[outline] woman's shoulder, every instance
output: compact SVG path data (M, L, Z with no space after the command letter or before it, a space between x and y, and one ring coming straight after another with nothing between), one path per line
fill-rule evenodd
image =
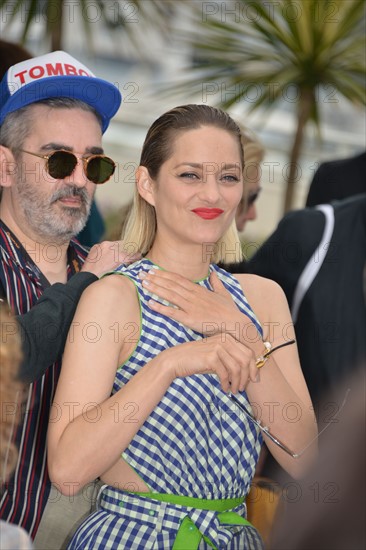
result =
M128 291L134 289L134 285L128 276L128 275L122 272L113 272L102 276L100 279L92 283L84 292L84 294L88 293L95 296L95 295L102 294L106 297L120 296L121 291Z
M247 273L233 273L234 277L237 278L242 286L244 285L246 290L260 293L265 292L283 292L279 284L272 280L268 278L253 274Z
M131 313L131 308L135 308L138 303L137 301L135 285L129 278L122 273L111 273L94 282L86 288L82 295L79 305L79 309L83 307L87 307L90 313L97 313L100 315L109 311L118 311Z
M270 279L252 274L233 274L238 280L248 300L259 315L266 317L271 314L271 311L275 311L279 308L288 308L287 300L284 292L278 283Z

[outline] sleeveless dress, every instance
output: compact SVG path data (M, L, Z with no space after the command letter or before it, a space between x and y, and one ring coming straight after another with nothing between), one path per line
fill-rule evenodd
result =
M121 456L144 481L153 494L179 495L218 502L222 499L237 499L248 494L263 440L257 427L240 410L221 389L218 377L210 374L199 374L175 379ZM263 544L256 529L250 525L225 525L217 511L197 509L193 506L161 502L147 496L133 494L137 489L131 483L118 489L106 485L101 488L98 498L98 509L77 530L68 548L73 550L110 549L143 549L166 550L174 548L195 549L223 548L233 550L260 549ZM112 395L121 388L151 359L167 348L194 340L203 340L204 336L165 316L152 311L147 303L151 298L163 302L144 288L138 276L140 271L158 267L145 258L129 266L122 266L115 271L134 281L140 304L141 324L140 334L133 334L134 327L131 322L131 336L138 340L131 356L116 372ZM232 296L239 309L252 321L253 333L262 338L262 329L247 301L239 283L232 275L215 265L210 265L210 272L214 270ZM187 516L189 520L186 543L183 547L175 544L177 532ZM138 416L137 404L132 403L124 421L134 421ZM246 513L245 503L236 504L232 511L245 519ZM188 541L190 534L198 530L203 537L197 545ZM251 411L246 392L240 392L236 397ZM211 290L208 277L196 283ZM210 324L209 311L205 317Z

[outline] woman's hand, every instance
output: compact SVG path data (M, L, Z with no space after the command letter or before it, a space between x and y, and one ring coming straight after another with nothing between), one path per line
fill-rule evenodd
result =
M219 334L197 341L184 343L163 351L158 357L167 367L172 369L172 378L191 376L195 374L216 374L220 381L223 391L235 393L244 390L249 380L255 383L258 379L258 370L255 365L255 358L251 349L236 340L229 334Z
M227 290L214 271L210 274L210 281L213 292L177 274L157 269L153 269L148 272L140 271L140 276L143 285L147 290L172 304L171 306L161 304L153 300L148 303L151 309L161 314L165 315L202 334L209 335L226 332L234 334L237 322L251 324L250 320L240 311ZM238 333L244 332L239 329Z

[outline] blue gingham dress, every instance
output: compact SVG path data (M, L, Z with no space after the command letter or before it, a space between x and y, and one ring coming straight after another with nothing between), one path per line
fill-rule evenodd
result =
M222 391L217 376L209 374L200 374L176 379L122 454L123 458L144 481L152 493L165 493L213 500L243 497L248 494L261 447L262 439L258 429ZM233 550L262 549L261 538L252 526L221 526L215 512L175 505L125 493L138 490L131 483L117 489L106 485L100 491L97 511L84 522L75 534L69 546L72 550L111 549L142 549L167 550L171 549L182 520L188 515L203 534L213 541L216 547ZM144 288L138 275L141 270L149 271L155 265L147 259L143 259L130 266L122 266L116 270L133 281L139 298L141 315L141 331L134 351L128 360L117 369L112 393L117 392L151 359L166 349L192 340L202 340L202 335L167 317L152 311L147 303L152 298L162 301ZM215 265L210 265L210 272L214 270L230 293L238 307L252 321L254 330L262 337L262 328L247 301L239 283L232 275ZM251 410L246 393L242 392L236 396ZM245 503L232 510L246 517ZM212 291L208 278L196 282ZM132 403L128 421L139 414ZM198 549L209 549L209 545L202 539ZM209 310L205 320L210 323Z

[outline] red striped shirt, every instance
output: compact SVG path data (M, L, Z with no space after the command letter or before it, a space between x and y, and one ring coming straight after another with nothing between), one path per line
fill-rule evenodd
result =
M49 495L51 485L47 470L46 447L46 439L49 415L60 370L60 363L58 362L49 367L42 377L30 385L27 399L25 404L23 421L14 437L19 450L17 465L11 480L5 484L0 503L0 519L22 526L34 539ZM44 277L36 265L30 258L19 241L0 220L0 278L10 306L14 313L19 314L26 313L33 306L44 290ZM69 279L80 268L88 252L73 238L68 249L68 263L67 274Z

